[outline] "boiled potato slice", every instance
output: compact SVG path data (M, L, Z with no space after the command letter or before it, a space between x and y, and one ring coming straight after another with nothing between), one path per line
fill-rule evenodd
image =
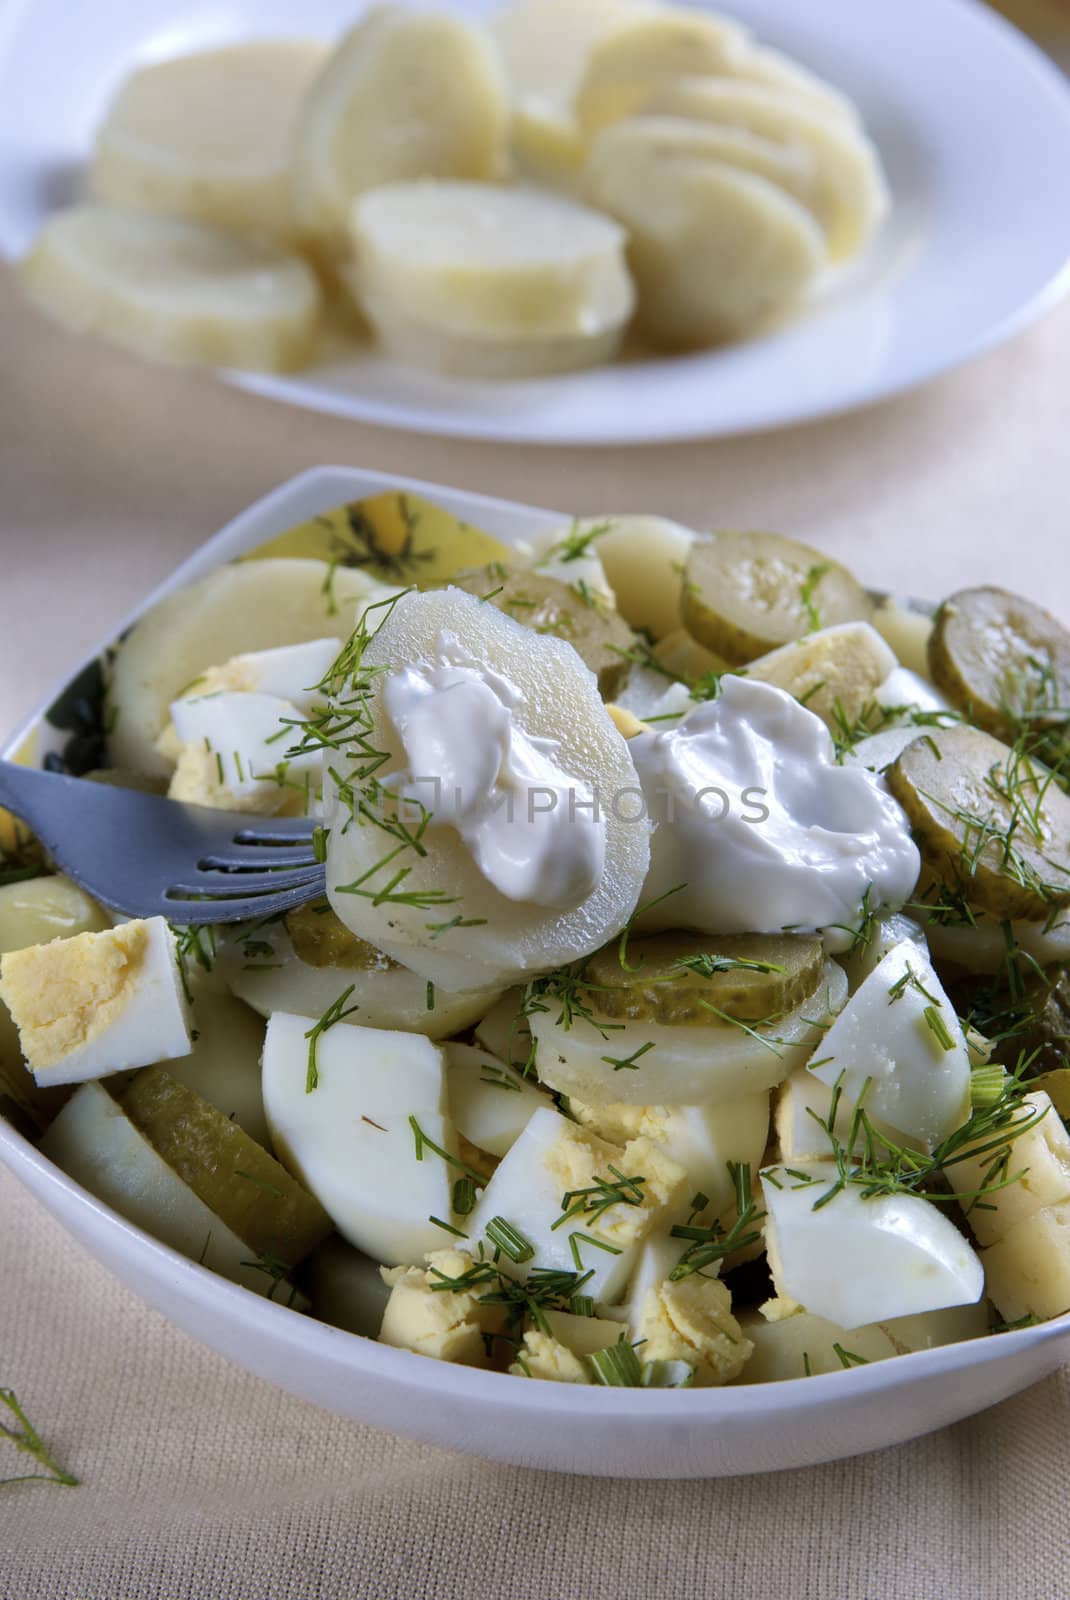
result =
M893 651L902 666L931 682L928 654L929 640L933 630L933 618L930 609L903 597L886 596L876 605L871 618L873 625Z
M483 1015L500 993L496 988L462 994L448 993L351 934L331 911L319 902L287 917L286 922L256 930L247 940L239 936L225 963L231 991L266 1018L278 1010L316 1020L330 1010L346 992L345 1008L356 1007L352 1019L367 1027L394 1029L440 1039L469 1027ZM314 949L309 937L319 923L333 948Z
M586 152L586 142L577 122L570 112L546 102L530 99L513 106L510 119L510 151L516 175L520 181L570 194L577 188Z
M815 629L855 620L867 620L873 608L865 592L845 568L806 545L766 532L720 532L693 545L685 571L682 603L685 626L706 648L720 653L733 665L744 664Z
M823 1028L846 1000L847 982L841 967L827 961L816 993L795 1009L760 1026L722 1021L706 1027L631 1020L621 1023L588 1006L592 1016L568 1019L552 993L545 997L546 1010L535 1010L527 1019L536 1045L535 1065L540 1081L561 1094L572 1095L590 1107L618 1103L682 1106L721 1103L775 1087L819 1047Z
M870 623L861 621L836 624L784 645L747 664L747 676L783 688L823 720L834 734L854 728L866 709L875 706L874 695L896 667L895 655Z
M503 61L512 98L522 104L532 101L549 106L570 108L581 83L591 51L601 39L637 16L654 8L636 0L565 0L517 0L495 12L487 26Z
M785 91L819 109L827 116L832 116L853 127L857 127L859 120L858 110L848 96L783 52L766 47L748 49L731 67L730 76Z
M352 214L353 262L346 277L364 311L387 345L408 360L474 375L504 375L567 369L607 360L616 349L634 305L634 290L624 262L624 234L611 220L561 196L476 183L427 181L383 186L355 201Z
M623 224L629 231L628 263L639 290L638 326L651 340L673 347L690 347L737 337L799 298L813 282L825 261L825 244L818 224L801 204L765 178L711 158L672 153L638 118L606 129L593 143L583 174L583 192L590 202Z
M647 113L687 118L746 129L754 135L805 151L814 162L815 188L810 202L824 231L830 256L838 260L857 252L875 232L888 209L888 193L878 151L861 129L786 90L727 77L702 78L695 76L668 83L641 108Z
M1055 906L1070 905L1070 800L1041 765L1016 756L1008 747L976 728L963 724L947 728L934 728L907 747L886 774L889 788L906 811L925 864L939 881L950 881L964 892L971 905L1000 919L1044 919Z
M0 885L0 955L81 933L100 931L113 925L107 913L69 878L55 873L27 880Z
M293 177L296 218L303 231L332 251L342 244L353 197L375 186L426 178L496 178L504 171L508 116L502 71L491 43L477 28L457 17L393 6L374 7L340 42L307 97L297 123Z
M586 597L562 579L533 571L492 567L456 576L456 587L482 598L520 624L541 635L552 635L569 643L598 680L599 689L604 697L611 698L627 676L629 666L628 653L636 643L635 636L615 611L607 607L589 590Z
M714 74L731 70L745 55L749 37L739 25L722 17L695 12L683 7L669 5L655 7L611 28L591 51L575 102L582 126L591 134L640 110L658 88L688 74Z
M1070 632L1041 606L1000 588L984 587L959 591L940 606L927 648L932 680L969 719L1000 738L1014 741L1026 716L1030 729L1065 725L1070 696Z
M333 572L326 561L280 558L242 562L221 567L187 588L170 595L146 612L122 641L113 668L108 697L115 721L109 744L114 763L135 772L168 776L174 765L157 749L157 740L169 721L169 705L208 668L221 665L236 655L318 639L334 631L349 632L355 608L390 592L357 568L338 567Z
M90 177L92 193L114 205L184 216L222 225L284 234L291 226L290 151L293 127L303 98L327 52L321 43L295 40L256 40L156 62L135 71L122 84L98 130Z
M338 1235L333 1235L314 1251L305 1264L302 1278L308 1289L313 1313L317 1319L355 1334L373 1339L377 1337L390 1292L381 1275L379 1263L350 1245Z
M330 1222L319 1202L231 1118L157 1065L139 1072L119 1098L121 1109L173 1170L256 1255L293 1266L331 1232Z
M659 641L680 627L680 597L683 569L696 535L691 529L661 516L627 514L579 520L578 530L581 534L602 527L593 544L614 594L620 615L634 628L643 629Z
M147 358L180 363L286 372L310 360L318 333L321 294L314 273L302 259L268 242L198 222L101 206L81 205L55 214L44 226L18 270L24 288L41 309L74 331L93 334Z
M683 628L677 628L665 636L656 646L653 652L653 658L660 668L687 684L693 684L702 678L729 670L729 664L724 657L710 650Z
M362 803L370 808L370 819L354 828L346 797L335 798L328 812L327 888L332 908L353 932L434 982L456 991L502 985L591 953L619 931L634 909L649 862L648 832L606 805L598 818L573 806L527 832L522 808L515 844L524 857L553 831L555 857L567 842L604 851L602 875L575 904L573 882L536 904L506 897L476 865L476 859L453 824L428 825L421 841L426 854L419 855L388 829L389 809L364 787ZM489 706L488 672L510 700L510 739L524 747L530 739L551 740L552 762L577 800L590 790L606 796L634 790L637 776L626 744L604 712L594 679L570 645L550 635L534 634L494 608L456 589L404 594L364 648L360 671L365 674L371 743L388 758L377 769L380 781L407 769L403 741L385 708L385 691L402 673L437 660L472 661L472 690ZM392 898L391 879L408 868L400 893ZM572 827L598 827L598 835L572 835ZM436 802L432 789L423 790L432 816ZM444 786L456 780L439 766Z

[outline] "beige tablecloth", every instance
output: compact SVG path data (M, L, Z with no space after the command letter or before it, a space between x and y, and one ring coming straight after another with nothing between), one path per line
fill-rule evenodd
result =
M197 1345L120 1288L0 1173L0 1385L11 1385L82 1487L0 1487L0 1600L289 1600L346 1595L369 1600L638 1600L760 1595L785 1600L1066 1600L1070 1593L1067 1498L1070 1477L1070 1385L1066 1373L978 1418L916 1443L846 1463L776 1476L706 1483L617 1483L501 1469L346 1424L275 1391ZM48 329L0 284L0 725L6 730L156 580L242 506L296 471L318 462L364 464L579 512L654 509L694 524L772 527L818 542L872 582L939 595L966 577L1001 579L1070 616L1070 305L1007 348L918 393L868 413L771 437L645 450L542 451L407 437L288 411L222 388L208 378L146 368ZM19 1470L14 1452L0 1442L0 1473Z

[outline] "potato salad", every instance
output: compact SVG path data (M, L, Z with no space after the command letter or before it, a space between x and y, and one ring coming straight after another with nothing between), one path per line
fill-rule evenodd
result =
M205 1267L305 1314L409 1352L538 1381L679 1388L801 1379L1070 1313L1070 997L1070 632L1038 606L999 587L964 588L934 609L868 593L840 563L780 534L693 530L651 515L578 520L513 548L400 491L319 517L156 604L50 713L28 758L83 777L241 814L312 817L325 880L297 910L220 929L115 918L66 880L14 819L0 815L0 1105L60 1168L123 1215ZM626 51L585 92L589 115L604 123L629 102Z
M299 39L255 39L142 65L121 83L97 125L85 201L49 218L19 269L27 293L56 319L155 359L284 372L314 362L329 324L334 349L363 338L399 361L462 377L507 380L568 372L612 361L628 337L637 350L688 350L756 334L803 307L829 271L860 256L878 231L890 203L879 154L845 94L724 15L655 0L514 0L483 23L458 14L397 4L373 5L333 46Z

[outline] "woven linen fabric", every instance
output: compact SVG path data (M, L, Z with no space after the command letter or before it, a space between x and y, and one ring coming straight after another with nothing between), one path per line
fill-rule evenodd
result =
M706 1482L616 1482L503 1468L377 1434L292 1399L198 1345L118 1286L0 1169L0 1384L13 1386L59 1460L83 1481L77 1490L39 1484L0 1487L0 1600L576 1600L1069 1600L1068 1473L1070 1469L1070 1383L1064 1373L975 1419L898 1449L793 1473ZM651 509L693 524L768 527L813 540L872 584L938 595L966 582L1005 581L1070 617L1070 305L1004 349L919 392L865 413L772 436L648 449L545 451L415 438L299 413L224 388L205 376L152 368L61 333L23 307L0 275L4 376L0 396L0 731L8 729L175 564L240 508L293 473L323 461L360 464L582 513ZM25 1459L0 1442L0 1476L25 1469Z

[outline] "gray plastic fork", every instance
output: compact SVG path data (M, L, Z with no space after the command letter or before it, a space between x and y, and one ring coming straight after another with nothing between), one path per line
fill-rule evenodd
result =
M312 838L315 821L310 818L277 818L226 812L0 761L0 804L27 823L58 866L95 899L132 918L161 915L176 924L228 923L270 916L296 907L325 893L325 868L315 857Z

